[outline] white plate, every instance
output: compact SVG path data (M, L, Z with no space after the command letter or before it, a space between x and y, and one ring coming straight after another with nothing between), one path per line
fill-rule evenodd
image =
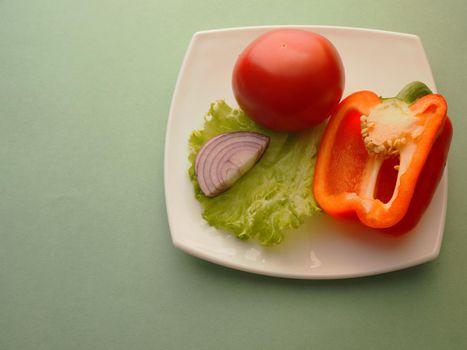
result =
M345 278L377 274L409 267L434 259L439 253L444 227L447 196L447 174L445 173L428 210L414 231L402 237L394 238L356 226L340 224L322 213L312 217L299 229L287 233L284 243L272 248L265 248L254 242L243 242L226 233L208 226L201 216L201 207L194 197L193 189L188 176L188 139L192 130L200 128L210 103L218 99L224 99L233 106L237 106L231 90L231 72L237 56L248 43L261 34L275 27L253 27L200 32L194 35L188 49L177 81L168 122L165 149L165 186L166 204L172 239L175 246L193 255L218 264L245 271L283 277L313 279ZM346 74L346 87L344 95L361 89L370 89L384 96L393 96L407 83L414 80L423 81L435 91L435 86L430 67L420 39L413 35L362 29L315 26L294 27L317 32L331 40L341 54Z

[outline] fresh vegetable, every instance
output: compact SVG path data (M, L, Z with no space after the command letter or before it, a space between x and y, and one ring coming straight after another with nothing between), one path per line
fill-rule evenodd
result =
M190 152L189 159L191 164L189 174L193 184L196 196L203 208L203 218L212 226L227 231L244 240L254 238L264 245L272 245L282 242L286 230L299 227L307 217L319 210L313 197L312 188L314 162L322 130L320 127L294 134L278 133L263 128L250 119L243 111L229 107L224 101L218 101L212 104L205 117L204 127L192 133L189 140ZM195 169L196 158L202 147L211 139L220 134L234 131L243 131L256 132L266 135L270 138L269 146L257 164L243 176L228 190L212 198L208 198L202 191L198 182Z
M251 43L240 55L237 60L233 71L232 84L234 94L239 105L246 113L259 124L272 130L281 131L299 131L319 124L331 114L338 104L342 95L344 86L344 70L339 54L331 42L322 36L312 32L294 29L278 29L266 33Z
M382 99L371 91L362 91L352 94L343 100L329 121L321 143L317 161L313 186L316 199L323 210L334 217L357 217L364 224L372 228L383 229L395 233L402 233L414 227L430 200L443 171L452 134L451 124L446 114L447 106L443 96L432 93L425 85L419 82L410 83L396 98Z
M237 180L253 167L263 154L269 143L269 137L260 133L243 131L224 133L213 138L206 143L199 152L196 158L195 167L196 176L201 190L208 197L213 197L226 190L232 186Z
M421 218L431 201L437 186L442 177L447 159L453 132L452 124L449 118L447 118L445 124L435 142L418 180L408 211L401 221L395 225L385 229L384 232L398 235L406 233L415 227Z

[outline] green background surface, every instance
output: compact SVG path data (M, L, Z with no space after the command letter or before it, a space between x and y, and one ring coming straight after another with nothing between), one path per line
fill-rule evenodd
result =
M467 349L467 260L466 151L467 69L467 7L465 1L214 1L160 1L138 0L101 1L0 0L0 349L345 349ZM439 259L418 267L384 275L349 280L321 281L286 280L244 273L204 262L175 249L171 244L163 193L163 153L167 115L178 71L191 36L196 31L218 28L270 24L317 24L372 28L417 34L422 39L440 92L447 97L455 133L449 161L449 193L446 230Z

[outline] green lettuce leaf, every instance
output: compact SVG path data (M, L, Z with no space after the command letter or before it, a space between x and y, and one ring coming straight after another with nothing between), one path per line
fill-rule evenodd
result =
M323 127L318 127L299 133L279 133L264 129L248 118L242 110L232 108L223 101L213 102L205 116L204 128L193 132L189 138L190 160L189 175L193 184L196 197L203 207L203 218L212 226L229 232L243 240L255 238L263 245L279 244L283 239L285 230L299 227L303 223L305 218L320 210L313 197L312 186L315 160ZM200 189L195 175L194 166L197 153L207 141L218 134L233 131L255 131L268 135L270 139L269 146L260 161L228 190L213 198L207 198Z

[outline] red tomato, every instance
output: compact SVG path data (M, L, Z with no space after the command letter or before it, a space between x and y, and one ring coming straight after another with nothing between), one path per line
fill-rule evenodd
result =
M344 85L344 70L339 54L331 42L322 36L312 32L293 29L276 29L265 34L254 41L242 52L238 58L233 71L232 85L235 97L239 105L253 120L267 128L279 131L299 131L317 125L328 117L337 106L342 96Z

